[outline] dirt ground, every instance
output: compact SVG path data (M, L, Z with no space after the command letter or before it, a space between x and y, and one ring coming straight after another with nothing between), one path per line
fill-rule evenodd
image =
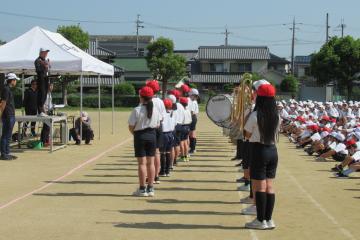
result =
M11 162L0 161L0 239L8 240L67 239L107 240L120 239L216 239L320 239L360 239L360 174L354 174L352 179L341 180L333 178L329 170L335 163L316 162L302 151L297 149L284 138L280 139L279 148L280 160L276 183L277 199L274 215L278 228L272 231L251 231L243 228L245 222L253 218L240 215L241 209L247 206L239 204L240 197L245 197L247 193L237 192L234 180L241 175L230 160L234 153L234 147L222 136L221 129L214 125L202 113L198 127L198 151L189 163L180 163L170 178L163 178L161 184L156 187L156 196L152 198L138 198L130 196L137 186L137 164L133 156L132 138L127 129L127 112L116 112L115 134L111 136L111 112L103 112L102 119L101 141L96 139L90 146L80 146L70 145L65 149L50 154L46 151L20 150L14 149L19 159ZM97 136L97 113L91 112L96 136Z

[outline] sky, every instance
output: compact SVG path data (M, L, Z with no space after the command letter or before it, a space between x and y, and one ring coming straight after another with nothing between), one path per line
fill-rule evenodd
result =
M360 0L354 0L253 0L249 1L241 0L112 0L97 1L93 0L64 0L58 1L30 0L0 0L0 39L10 41L35 26L39 26L55 32L58 25L80 24L82 28L90 34L132 35L136 33L135 22L138 13L143 22L144 28L140 29L140 34L167 37L173 39L176 50L196 49L200 46L211 46L224 45L225 39L224 30L227 25L229 32L229 44L234 45L268 46L271 52L285 58L289 58L291 54L291 39L292 35L290 23L295 19L298 24L296 30L296 36L295 55L308 55L318 50L324 42L326 37L326 13L329 13L330 36L340 35L339 26L343 18L346 25L345 34L360 38ZM15 13L19 15L29 15L48 19L30 18L10 15L6 13Z

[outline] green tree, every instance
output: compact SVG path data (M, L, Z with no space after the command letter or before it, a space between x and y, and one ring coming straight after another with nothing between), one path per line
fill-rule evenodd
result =
M4 41L0 39L0 45L6 44L6 41Z
M186 75L186 59L182 56L174 54L174 44L172 40L165 38L161 37L147 46L148 53L146 57L147 63L150 70L154 78L159 80L162 84L162 91L164 97L167 90L167 85L170 79L176 81L178 81Z
M65 38L78 47L83 50L87 49L89 46L89 34L82 29L79 25L70 25L68 26L58 26L57 31L59 33L65 37Z
M355 39L350 36L342 38L333 37L327 44L323 45L319 52L313 55L311 63L311 70L312 74L316 77L318 82L322 84L326 84L332 81L336 83L341 88L346 88L347 92L347 98L350 100L353 88L353 81L356 80L356 74L360 72L360 39Z
M294 94L298 92L299 83L297 79L297 78L292 75L289 75L285 77L285 79L281 82L280 87L281 91L288 92L290 92Z
M65 37L65 38L78 47L83 50L87 49L89 46L89 34L82 29L79 25L70 25L68 26L58 26L57 31L59 33ZM59 80L61 85L62 91L63 101L66 106L67 104L67 100L69 84L70 83L79 79L75 76L64 76L60 79Z
M136 93L134 86L130 83L121 83L114 86L114 91L116 95L120 95L131 96L135 95Z

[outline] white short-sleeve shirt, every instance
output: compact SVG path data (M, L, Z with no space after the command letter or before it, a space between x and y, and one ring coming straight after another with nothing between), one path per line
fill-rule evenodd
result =
M162 100L160 98L156 97L155 96L152 100L154 105L154 108L157 108L158 111L161 115L161 119L159 120L163 120L163 117L164 119L166 113L166 109L164 104Z
M259 142L260 144L260 135L258 126L257 121L257 112L255 111L251 113L243 129L252 134L249 140L249 142Z
M172 111L170 112L166 112L165 117L162 123L163 131L164 132L169 132L174 131L176 123L176 115Z
M140 105L133 109L133 110L128 120L128 124L131 126L135 126L134 131L145 130L143 129L151 128L155 128L159 127L160 123L160 114L157 109L157 108L154 107L152 116L150 119L147 117L147 113L146 106L141 104Z
M185 113L184 114L185 109L184 109L183 105L179 104L181 103L176 103L177 107L176 114L176 120L177 124L182 124L184 123Z
M192 118L191 111L189 106L187 106L184 111L184 120L183 124L187 125L191 124L192 120Z

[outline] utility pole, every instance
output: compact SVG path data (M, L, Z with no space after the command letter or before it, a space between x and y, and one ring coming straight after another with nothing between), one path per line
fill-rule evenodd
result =
M339 27L341 28L341 36L343 39L344 35L344 30L346 27L346 25L344 23L344 19L341 19L341 23Z
M295 46L295 34L296 30L297 30L299 29L295 26L303 23L296 23L295 16L293 19L292 27L289 29L292 30L292 38L291 55L291 72L294 76L294 62Z
M225 28L225 32L222 33L225 34L225 46L228 46L228 37L230 33L231 35L231 32L229 32L227 26Z
M329 15L327 12L326 17L326 43L328 43L329 39L329 28L330 30L329 21Z
M136 53L138 57L139 55L139 28L144 28L144 26L140 24L145 23L142 21L140 21L140 14L137 14L136 27Z

